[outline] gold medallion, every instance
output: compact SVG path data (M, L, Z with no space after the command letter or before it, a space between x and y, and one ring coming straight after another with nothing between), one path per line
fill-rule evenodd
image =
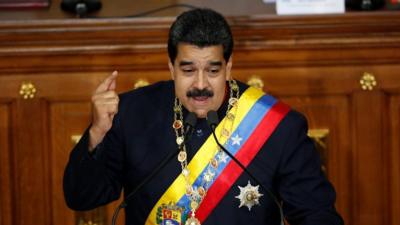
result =
M232 120L234 120L235 117L233 113L229 113L226 115L227 119Z
M235 106L236 102L237 104L238 99L233 97L228 100L230 101L228 101L231 106Z
M184 151L180 151L178 155L178 161L180 162L184 162L185 161L187 157L187 153Z
M211 166L216 169L218 168L218 162L214 157L211 161Z
M193 189L192 186L188 185L187 184L186 191L186 195L191 195L193 193Z
M198 205L199 204L195 201L191 201L190 206L193 212L194 211L197 209Z
M221 134L227 137L231 134L230 133L227 129L223 128L225 129L222 129Z
M183 124L181 120L175 120L173 123L172 127L176 130L181 128Z
M203 187L199 187L198 190L199 195L203 198L205 196L206 192L204 188Z
M180 146L184 141L184 137L182 136L178 136L176 139L176 143Z
M185 225L201 225L200 221L196 218L194 217L189 218L186 222Z
M183 168L185 169L182 169L182 173L185 177L189 175L190 171L186 168Z

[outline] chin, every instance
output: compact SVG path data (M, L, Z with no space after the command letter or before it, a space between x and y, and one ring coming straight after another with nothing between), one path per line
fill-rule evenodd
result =
M206 118L208 111L204 110L195 110L194 112L197 116L199 118Z

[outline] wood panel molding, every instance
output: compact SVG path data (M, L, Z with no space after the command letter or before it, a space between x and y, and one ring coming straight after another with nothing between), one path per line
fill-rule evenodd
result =
M13 218L12 218L14 206L13 203L12 192L12 168L10 150L11 152L11 120L10 122L11 115L10 104L5 104L0 102L0 184L0 224L13 224Z
M102 19L23 21L8 21L0 23L0 72L5 73L9 71L65 71L94 70L109 68L115 66L127 69L164 68L167 61L166 46L168 30L173 18L158 18ZM357 63L361 64L370 63L394 63L400 60L400 14L393 12L378 12L374 13L356 13L339 15L283 17L272 16L244 17L235 17L229 18L234 34L236 46L235 55L242 60L234 62L239 66L250 66L269 65L273 66L308 65L312 60L314 65L351 64ZM253 57L240 57L251 53ZM339 48L340 54L336 53Z
M337 207L345 221L353 221L354 217L353 210L353 196L352 192L353 180L348 178L353 176L351 153L351 139L348 138L351 134L350 123L350 103L349 95L336 95L334 96L307 96L285 97L281 98L283 101L302 113L307 117L309 125L309 129L325 129L329 130L329 136L327 139L327 150L326 154L327 162L327 176L334 185L336 189L338 198Z
M22 100L17 100L12 103L13 110L12 119L13 120L12 127L13 142L12 143L13 149L12 153L13 175L12 179L13 189L13 197L16 204L13 215L16 220L18 225L45 224L51 224L49 215L51 215L52 208L50 203L49 186L51 171L49 165L49 157L47 145L48 142L47 137L48 130L46 128L46 102L39 99L33 99L28 101Z
M400 95L394 95L390 97L389 106L389 115L391 121L388 135L391 139L387 141L390 143L390 152L388 155L388 160L389 168L388 172L389 176L387 181L389 186L388 195L388 207L391 213L391 217L389 218L390 224L400 224L400 216L398 212L400 212L400 180L398 179L400 176L400 113Z

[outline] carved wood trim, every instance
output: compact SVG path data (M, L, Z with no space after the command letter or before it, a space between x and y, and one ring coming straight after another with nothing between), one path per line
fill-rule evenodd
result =
M7 21L0 23L0 73L20 72L89 71L109 70L113 67L129 70L139 70L149 68L166 70L167 57L166 46L168 30L174 18L166 17L164 18L84 19L17 21ZM235 17L229 18L235 36L235 60L235 67L289 67L309 65L317 66L336 65L396 64L400 63L400 14L393 12L378 12L374 13L354 13L339 15L309 16L282 16Z
M249 49L314 48L327 48L338 45L351 47L370 46L399 46L400 34L400 15L395 12L377 12L373 13L350 13L339 15L307 16L253 16L228 18L232 27L236 41L237 49ZM169 27L174 18L170 17L163 18L127 18L105 19L82 19L15 21L5 21L0 24L0 55L10 55L25 53L31 54L41 52L45 49L58 52L78 50L95 51L106 51L118 49L127 51L136 50L144 52L153 51L164 51Z

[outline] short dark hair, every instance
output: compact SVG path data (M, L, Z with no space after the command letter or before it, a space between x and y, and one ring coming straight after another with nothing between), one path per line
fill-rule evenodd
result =
M179 43L186 43L198 46L199 47L206 47L216 45L222 45L224 58L227 63L232 53L233 45L233 40L230 28L227 22L221 14L213 10L205 8L197 8L185 12L178 16L174 23L172 25L169 32L168 47L168 52L171 63L174 64L177 54L177 47Z

